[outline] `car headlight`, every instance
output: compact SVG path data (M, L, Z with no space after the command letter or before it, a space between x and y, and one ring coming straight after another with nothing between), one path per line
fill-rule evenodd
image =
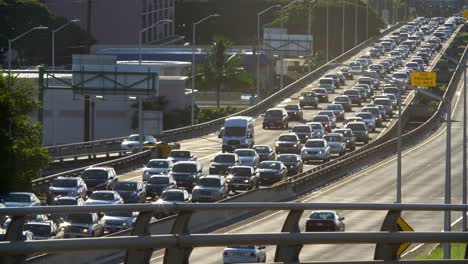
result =
M304 136L307 138L309 138L309 135Z
M297 147L297 144L292 145L295 147Z
M84 232L82 233L88 233L89 230L86 228L85 227L82 231Z
M245 182L243 183L249 183L249 180L247 179L243 181Z
M320 150L319 153L322 154L325 152L322 150Z
M228 183L232 181L229 177L227 180L226 178L226 182L228 182Z
M124 226L127 226L127 223L125 222L121 224Z
M347 143L351 142L349 141L351 140L346 140Z
M275 146L278 147L279 145L279 143L276 143Z
M303 97L299 97L299 100L303 100L305 98Z

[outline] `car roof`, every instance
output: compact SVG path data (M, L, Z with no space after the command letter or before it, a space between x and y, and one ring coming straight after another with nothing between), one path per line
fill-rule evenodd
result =
M237 165L230 167L231 169L234 168L243 168L248 169L252 169L254 168L250 166L240 165Z
M74 180L78 180L82 178L78 177L70 177L60 176L54 179L61 179Z
M178 192L176 193L182 192L182 193L187 190L181 189L167 189L163 191L163 193L168 192Z
M329 133L325 135L323 136L342 136L342 134L338 133Z
M221 179L222 176L224 179L224 176L218 175L206 175L208 176L204 176L199 179L201 179L205 178L210 179Z
M18 194L31 195L35 195L33 193L27 192L10 192L7 194Z
M117 191L105 190L98 190L91 192L94 193L110 193L115 194L116 192Z
M60 200L77 200L81 197L67 196L59 196L55 199Z
M197 161L179 161L181 162L177 162L176 165L179 164L197 164ZM216 155L221 154L232 154L230 153L219 153Z
M112 169L112 167L103 166L99 166L93 167L95 166L91 166L85 169L86 170L91 170L89 169L98 170L107 170L105 171Z

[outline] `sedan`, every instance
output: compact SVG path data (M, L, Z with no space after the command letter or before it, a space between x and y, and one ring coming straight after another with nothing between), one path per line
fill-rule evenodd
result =
M303 163L299 155L293 154L282 154L277 157L277 160L283 162L285 166L286 166L288 171L288 175L293 175L304 172L303 171Z
M346 112L351 112L352 110L352 105L351 101L348 96L343 95L341 96L336 96L332 104L340 104L344 108Z
M240 163L240 165L250 166L251 167L256 168L258 165L260 161L260 158L256 151L253 149L237 149L233 152L238 155Z
M330 147L330 153L333 154L343 155L345 153L346 149L346 141L343 135L339 133L329 133L323 137L327 142Z
M324 115L317 115L312 118L312 122L317 122L321 123L323 127L326 131L327 132L331 132L332 128L332 123L329 117L330 116Z
M172 160L166 159L151 159L144 167L143 171L143 175L142 177L143 181L147 181L152 175L163 174L169 174L172 169L173 165L173 164Z
M324 128L320 122L309 122L305 124L308 125L312 128L312 138L322 138L322 136L326 133Z
M240 263L262 263L266 262L266 253L265 246L231 246L225 248L223 254L223 264Z
M39 206L41 205L40 201L36 196L34 193L20 192L10 192L3 200L5 207L22 207Z
M275 151L277 154L282 153L300 153L301 146L301 142L299 138L296 134L286 134L280 135L276 141L275 142Z
M119 193L120 195L123 199L125 203L145 203L147 194L142 182L136 181L122 181L120 182L114 186L113 190Z
M317 232L338 231L345 231L344 217L339 216L335 211L313 211L308 218L306 222L306 226L305 231L308 232Z
M85 205L110 204L123 204L124 202L121 196L115 191L94 191L89 197L89 198L85 203Z
M302 120L303 118L303 113L299 104L293 104L289 105L286 105L284 108L286 111L291 121L292 120Z
M344 129L338 129L334 130L334 133L338 133L342 134L345 139L346 143L346 148L352 151L356 150L355 149L355 144L356 140L351 130L343 128Z
M156 198L160 196L162 192L166 190L166 189L177 188L177 185L175 180L172 175L153 175L155 176L151 176L145 184L146 195L152 198Z
M301 150L301 159L302 159L304 163L306 163L310 160L321 160L325 162L329 161L331 152L331 149L328 143L325 139L311 139L306 142L304 146Z
M279 161L264 161L259 164L257 171L259 174L259 180L261 185L270 185L283 180L286 179L287 175L288 172L286 167L283 162Z
M366 112L360 112L356 114L356 117L361 117L363 122L365 123L369 131L374 132L375 132L375 126L376 128L375 119L372 113Z
M343 121L345 118L345 112L343 106L339 104L329 104L328 106L327 104L326 110L334 111L333 112L336 117L336 120L339 121Z
M259 155L260 161L270 160L274 160L275 158L275 153L273 149L270 145L254 145L253 148L257 153Z
M329 98L327 90L324 88L315 88L311 90L317 95L317 97L319 102L323 103L327 103L329 102Z
M190 161L197 160L197 158L191 151L185 150L171 150L171 152L169 154L168 160L173 161L171 162L176 163L180 161Z

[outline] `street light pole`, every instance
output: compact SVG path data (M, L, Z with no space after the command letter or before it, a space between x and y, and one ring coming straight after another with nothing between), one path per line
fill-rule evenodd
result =
M368 23L369 15L369 0L366 0L366 40L369 39L369 27Z
M274 5L265 9L258 13L257 14L257 51L256 58L257 56L256 63L256 85L257 103L260 99L260 16L270 10L274 8L281 8L281 5Z
M73 19L75 20L70 20L70 21L64 24L58 28L54 30L52 30L52 69L55 69L55 35L56 33L72 23L77 23L81 21L78 19Z
M151 26L140 30L139 33L139 65L141 65L142 61L142 33L146 31L149 28L151 28L157 25L159 25L165 23L169 23L173 22L173 20L167 19L163 19L161 20L160 20L156 23L152 25Z
M355 35L355 41L354 46L357 46L358 40L357 28L358 26L358 17L357 19L358 11L358 0L355 0L355 33L354 31Z
M328 64L329 60L329 3L326 3L326 61Z
M345 0L342 0L342 34L341 52L343 55L345 48Z
M282 31L284 29L283 16L283 11L288 7L293 4L297 2L304 2L301 0L295 0L293 1L281 8L281 13L280 11L281 16L280 20L281 26ZM283 59L281 55L282 54L279 54L280 62L280 89L282 89L284 84L283 81Z
M401 109L401 101L402 97L400 88L398 94L398 127L397 138L398 136L397 143L397 186L396 203L401 203L401 198L402 178L402 158L402 148L402 138L401 140L402 130Z
M195 116L194 118L195 110L194 108L195 104L195 94L194 96L195 88L195 59L196 39L196 26L204 21L209 19L213 17L218 17L221 15L217 14L212 14L194 23L193 24L192 46L192 78L191 107L191 124L193 127L195 120Z

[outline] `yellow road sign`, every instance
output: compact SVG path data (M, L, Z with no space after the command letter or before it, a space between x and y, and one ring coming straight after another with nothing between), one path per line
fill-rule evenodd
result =
M408 232L412 232L415 230L400 216L397 220L397 226L399 231ZM399 256L412 244L408 242L406 242L401 244L400 245L398 249L397 254Z
M436 85L436 72L412 72L411 75L411 84L412 86L429 87L435 87Z
M465 10L463 13L464 18L468 18L468 10Z

